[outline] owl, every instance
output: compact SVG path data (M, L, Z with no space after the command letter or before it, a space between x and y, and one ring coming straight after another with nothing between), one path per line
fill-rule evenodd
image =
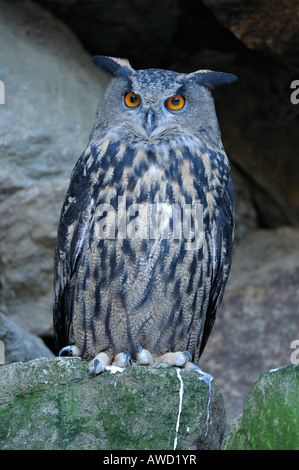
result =
M211 92L215 87L235 81L236 75L206 70L182 73L160 69L134 70L127 60L97 55L92 61L112 76L98 109L88 144L73 170L60 218L55 255L54 284L54 334L57 351L80 356L89 361L90 371L96 375L112 364L125 368L132 360L144 365L161 362L180 367L197 364L206 344L222 299L231 264L233 247L234 211L233 193L229 162L223 147Z

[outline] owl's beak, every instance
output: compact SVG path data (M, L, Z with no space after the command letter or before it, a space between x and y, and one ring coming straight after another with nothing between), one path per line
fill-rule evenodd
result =
M147 136L151 136L150 135L153 130L155 126L154 112L153 110L149 110L146 115L145 122L145 127L147 134Z

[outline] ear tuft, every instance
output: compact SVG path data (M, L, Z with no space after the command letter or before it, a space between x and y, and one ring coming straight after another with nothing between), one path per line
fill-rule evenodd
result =
M210 89L213 89L217 87L226 85L232 83L238 79L236 75L228 73L214 71L206 70L200 70L193 73L189 74L189 78L197 83Z
M92 62L103 70L109 73L114 76L118 76L127 77L131 75L135 72L127 59L116 58L105 56L95 56L92 58Z

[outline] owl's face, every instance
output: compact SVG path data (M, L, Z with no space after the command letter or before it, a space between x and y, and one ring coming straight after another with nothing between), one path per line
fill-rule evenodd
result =
M204 132L214 138L219 134L218 125L211 93L211 88L217 84L234 80L236 76L219 72L201 71L187 74L158 69L136 70L132 69L127 61L98 56L93 59L95 63L115 76L108 87L98 110L98 117L101 125L108 126L111 132L117 133L117 137L146 142L167 141L188 135L193 136Z

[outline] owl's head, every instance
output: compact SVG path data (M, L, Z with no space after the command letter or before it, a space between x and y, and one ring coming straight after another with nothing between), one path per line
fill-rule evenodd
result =
M126 59L121 59L103 56L95 56L92 60L96 65L114 77L107 88L99 107L97 115L100 123L117 132L118 137L131 138L138 141L164 141L180 136L204 134L218 136L219 132L211 91L216 87L230 83L237 79L236 75L208 70L200 70L189 74L159 69L134 70Z

